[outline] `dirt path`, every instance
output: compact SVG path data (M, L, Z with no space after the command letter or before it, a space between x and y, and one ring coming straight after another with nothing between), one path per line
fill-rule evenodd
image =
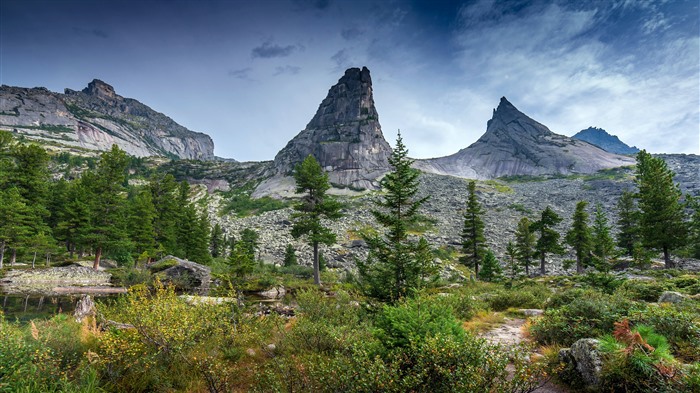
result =
M506 316L505 323L481 335L488 341L495 344L501 344L505 346L509 346L516 345L526 340L523 334L522 328L526 321L526 319L516 318L507 318ZM541 387L533 391L535 393L569 393L569 390L561 386L555 384L550 381Z

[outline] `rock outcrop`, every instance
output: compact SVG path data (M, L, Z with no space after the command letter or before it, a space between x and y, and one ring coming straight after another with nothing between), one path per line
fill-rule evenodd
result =
M334 186L358 189L375 189L379 187L377 179L389 170L388 158L391 153L391 148L384 138L374 102L370 72L367 68L350 68L330 90L306 128L291 140L276 156L273 163L272 173L276 179L262 186L261 190L275 182L283 184L278 178L292 175L294 167L310 154L314 156L329 175L329 180Z
M172 284L179 290L191 291L198 294L207 294L211 281L211 269L207 266L172 256L169 255L156 262L147 265L147 268L164 282Z
M616 136L610 134L603 129L594 127L590 127L579 132L572 136L572 138L584 141L596 146L606 151L617 154L622 154L626 155L639 153L640 150L635 146L631 147L623 142Z
M565 364L565 375L571 377L580 379L586 388L595 392L600 385L600 381L602 369L602 360L599 348L600 344L598 340L590 338L577 340L570 348L561 349L559 353L559 361Z
M426 172L476 179L490 179L504 176L529 175L533 176L559 174L590 173L603 169L635 164L632 158L609 153L586 142L553 133L545 126L522 113L503 96L491 119L487 124L487 130L475 143L450 156L416 161L415 166Z
M29 88L13 87L4 85L0 87L0 128L24 135L29 138L43 141L56 145L102 151L109 150L114 143L133 156L152 156L156 155L189 159L199 159L206 160L214 158L212 138L205 134L191 131L166 116L135 100L118 95L112 86L99 80L94 80L82 91L66 89L64 94L55 93L43 88Z

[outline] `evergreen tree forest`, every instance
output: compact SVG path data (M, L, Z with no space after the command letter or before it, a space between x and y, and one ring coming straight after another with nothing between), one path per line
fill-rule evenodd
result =
M210 240L210 225L205 209L190 201L190 188L186 182L177 183L172 175L155 174L146 181L133 185L129 183L129 171L132 167L132 159L116 146L100 155L93 168L81 168L79 175L73 178L64 176L54 180L49 169L51 158L45 150L37 145L16 142L7 132L0 132L0 214L4 218L0 223L0 268L5 264L14 264L20 255L35 262L38 255L49 265L53 257L68 258L93 258L93 268L98 269L103 256L115 261L120 265L132 266L139 259L153 260L168 254L205 264L211 261Z

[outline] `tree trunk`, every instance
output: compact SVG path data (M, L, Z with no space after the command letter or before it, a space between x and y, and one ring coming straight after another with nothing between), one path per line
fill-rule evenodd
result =
M4 241L0 242L0 269L4 268L3 267L4 258L5 246L5 241L3 240Z
M670 268L674 268L675 266L673 262L670 257L670 251L668 247L664 245L663 250L665 264L665 268L670 269Z
M314 283L319 286L321 285L320 276L319 254L318 253L318 243L314 241L313 246L313 259L314 279Z
M48 252L47 251L46 258L46 267L49 267L50 265L50 255L52 255Z
M531 276L529 274L529 261L526 261L525 266L526 275L527 277Z
M94 270L98 270L102 253L102 247L98 247L96 251L95 259L94 261L93 268Z
M540 266L541 274L542 276L546 275L545 260L545 254L543 251L540 255Z
M10 263L11 266L14 266L16 261L16 255L17 251L16 248L13 248L12 251Z
M35 249L32 262L32 269L36 268L35 267L35 265L37 252Z
M583 272L583 267L581 262L581 258L578 256L576 258L576 264L577 274L582 274Z

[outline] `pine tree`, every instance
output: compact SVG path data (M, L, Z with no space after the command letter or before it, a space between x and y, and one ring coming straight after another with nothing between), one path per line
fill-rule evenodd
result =
M605 272L609 272L610 266L608 260L615 248L615 243L610 233L611 229L608 223L608 219L603 210L601 205L597 203L593 223L592 230L592 251L594 260L598 270Z
M232 268L234 275L239 278L243 278L255 271L256 263L254 257L251 255L249 250L243 242L237 242L233 247L227 260L228 263Z
M258 232L250 228L246 228L241 231L240 236L240 241L238 242L252 260L256 260L256 256L259 245L259 236Z
M479 262L483 259L486 249L484 233L484 223L482 218L484 211L477 199L475 189L475 181L470 181L468 187L468 195L464 217L464 223L461 236L462 240L462 249L464 256L460 259L464 264L474 269L475 275L479 277Z
M409 239L407 228L418 219L418 210L428 197L417 198L419 172L411 167L412 161L407 156L408 152L399 133L396 145L389 159L389 163L393 169L381 181L386 192L375 204L380 208L372 211L377 222L388 230L386 234L366 234L362 236L367 243L370 251L367 261L358 261L358 269L364 286L369 295L382 300L393 302L410 295L423 284L423 279L429 273L425 270L431 266L432 259L425 249L430 247L427 241Z
M217 258L223 256L225 245L224 233L219 223L216 223L212 229L210 239L209 249L212 257Z
M540 258L540 271L541 275L546 275L546 253L553 253L562 254L564 251L559 241L560 236L558 232L551 228L562 221L562 218L548 206L542 211L540 220L534 222L531 227L534 231L539 233L539 237L536 242L535 249Z
M57 220L54 232L56 239L64 243L71 258L77 249L82 249L89 244L89 237L92 229L91 196L89 189L85 183L90 176L85 174L84 178L69 183L66 193L66 201L59 209L55 211Z
M336 240L336 236L329 228L324 226L321 221L322 218L334 220L340 217L340 204L325 194L330 187L327 175L313 156L309 155L303 162L296 166L294 173L297 193L303 194L301 201L294 206L295 212L292 216L294 222L291 233L294 238L305 236L309 244L313 249L314 284L321 285L320 274L319 253L318 248L319 244L332 245Z
M640 241L639 224L639 211L635 203L635 196L633 192L624 191L618 200L617 207L618 222L617 223L618 232L617 237L617 245L625 251L626 255L633 255L635 245Z
M147 255L154 256L156 245L155 239L156 235L155 231L154 222L157 213L152 201L152 195L150 190L145 189L137 192L130 201L130 209L129 226L130 238L133 245L135 254L139 255L145 252Z
M33 213L31 209L27 206L18 189L13 187L8 190L0 190L0 230L0 268L2 268L4 263L5 253L8 249L12 251L11 264L14 264L17 249L27 242L32 233Z
M535 235L531 230L531 222L527 217L523 217L519 222L515 233L516 239L516 247L518 260L525 269L525 274L529 277L530 273L529 269L532 259L535 255L535 243L536 245Z
M283 265L286 267L293 266L298 264L298 262L294 246L291 244L287 244L285 251L284 260Z
M591 231L588 225L589 220L589 216L586 210L588 202L584 201L579 201L576 206L572 219L573 221L571 229L567 232L565 240L574 250L576 257L576 269L578 274L582 273L590 258L590 254L592 249L591 238Z
M125 185L127 177L128 156L117 145L113 145L110 151L102 153L99 163L94 173L84 173L82 179L90 189L92 202L90 211L92 224L89 239L95 250L95 257L93 268L97 270L104 251L114 251L125 248L128 243L128 234L126 228L127 219L126 198L126 190Z
M502 270L500 264L491 250L487 249L482 262L482 269L479 274L479 278L484 281L490 282L499 279L502 275Z
M684 207L681 202L682 194L678 185L673 182L674 174L667 166L663 159L653 157L643 149L637 156L636 177L635 181L638 188L638 197L640 212L640 222L641 234L644 246L651 249L662 250L666 269L675 267L671 257L671 251L685 245L687 240L687 226L685 219Z
M511 281L517 277L521 272L521 268L520 264L518 260L518 250L515 244L511 241L509 241L506 246L506 256L508 257L508 261L507 265L508 271Z
M156 234L156 243L161 245L167 254L171 254L176 255L178 246L177 230L178 224L178 217L184 207L178 205L177 195L178 185L171 173L166 175L156 175L151 178L149 184L149 188L152 195L152 201L156 209L156 218L154 222L154 227Z
M689 207L693 209L694 212L691 219L690 226L690 243L691 247L690 252L693 257L700 260L700 199L696 198L688 197Z

